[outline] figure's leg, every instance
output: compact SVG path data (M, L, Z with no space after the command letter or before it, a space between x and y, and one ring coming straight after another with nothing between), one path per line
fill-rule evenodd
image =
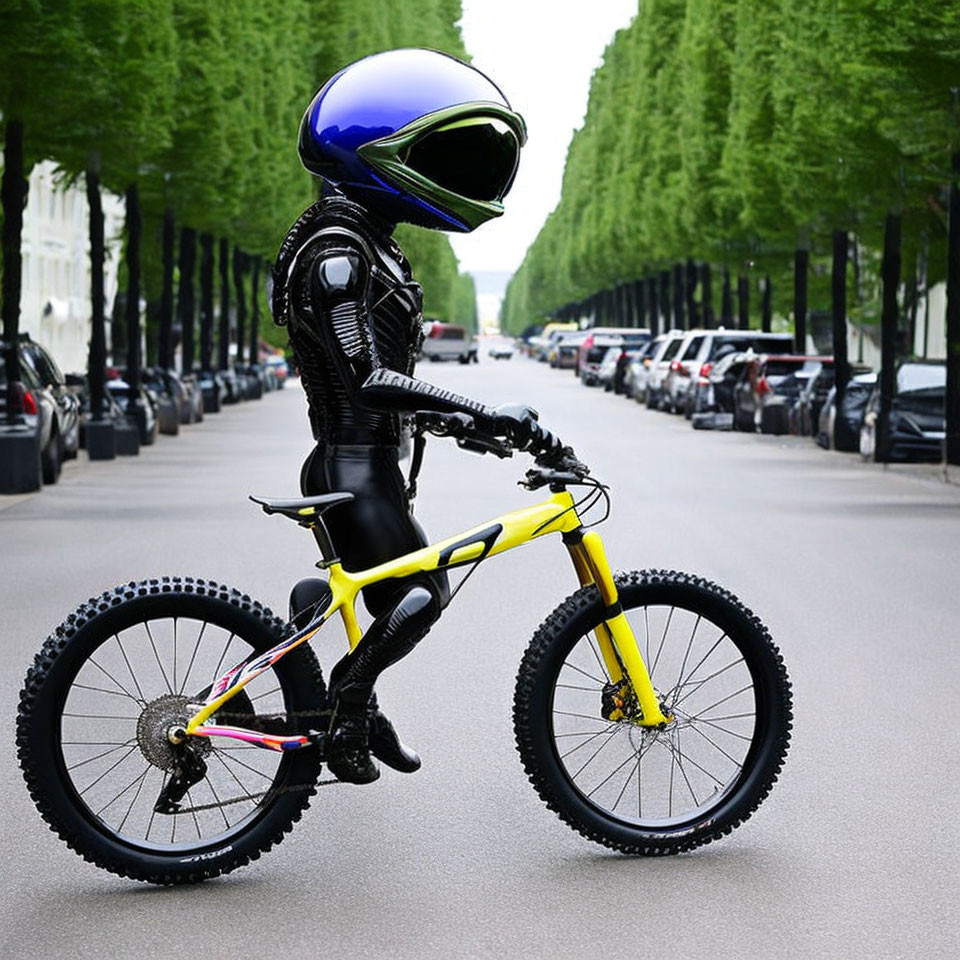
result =
M383 670L410 652L437 619L450 594L446 574L439 572L410 579L375 584L364 591L364 602L375 619L356 649L333 668L330 678L330 691L334 709L327 760L332 772L353 782L368 782L379 774L369 755L371 751L379 760L404 773L419 770L420 758L401 743L388 719L379 710L372 692L375 681ZM328 530L347 570L356 570L372 566L425 546L426 538L409 513L394 448L355 448L346 454L341 447L333 457L323 457L319 451L305 464L301 482L305 494L350 490L357 498L328 514Z
M334 709L327 748L327 766L339 779L357 783L371 782L380 775L370 756L371 748L382 761L410 773L420 766L419 758L401 745L390 723L376 707L373 698L374 685L382 671L408 654L427 633L440 614L441 607L433 591L423 584L415 582L399 589L393 609L381 614L371 625L354 651L346 656L334 667L330 677L330 691Z

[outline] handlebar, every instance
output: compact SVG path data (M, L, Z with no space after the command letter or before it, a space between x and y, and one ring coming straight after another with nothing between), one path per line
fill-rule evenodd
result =
M431 413L417 413L417 424L419 428L438 436L454 438L461 449L482 454L490 453L500 458L511 458L516 448L508 439L495 438L477 429L474 417L464 413ZM577 459L572 447L564 446L556 453L529 450L535 457L535 465L526 474L521 484L531 490L550 484L580 484L590 473L589 467Z

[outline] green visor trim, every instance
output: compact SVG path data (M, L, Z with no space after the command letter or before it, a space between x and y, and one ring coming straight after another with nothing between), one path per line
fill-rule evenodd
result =
M409 148L419 139L439 129L468 124L472 121L491 119L503 121L517 138L518 152L526 140L526 127L522 116L499 103L476 101L444 108L418 118L394 133L360 146L356 152L390 184L434 205L462 221L470 231L488 220L502 215L504 211L502 200L512 183L516 165L499 198L492 200L480 200L464 196L443 187L407 165L406 158Z

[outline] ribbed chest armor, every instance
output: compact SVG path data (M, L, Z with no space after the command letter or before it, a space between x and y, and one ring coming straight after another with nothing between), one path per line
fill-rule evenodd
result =
M400 414L387 410L375 410L358 406L354 399L361 384L344 382L343 365L335 363L330 351L338 344L349 357L364 350L372 366L411 375L422 344L422 290L412 279L410 264L387 231L360 206L337 195L319 200L297 220L281 246L274 272L275 282L273 305L275 320L288 323L291 343L307 399L313 435L319 444L398 444L400 437ZM368 265L370 277L365 299L366 329L359 336L356 329L344 329L335 316L319 314L311 300L311 279L319 258L345 251L361 255Z

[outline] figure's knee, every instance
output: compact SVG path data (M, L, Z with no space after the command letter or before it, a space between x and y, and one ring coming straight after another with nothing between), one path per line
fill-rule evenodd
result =
M422 584L413 584L401 595L389 617L385 633L395 636L399 634L416 633L428 628L439 618L442 607L440 599L436 591Z

